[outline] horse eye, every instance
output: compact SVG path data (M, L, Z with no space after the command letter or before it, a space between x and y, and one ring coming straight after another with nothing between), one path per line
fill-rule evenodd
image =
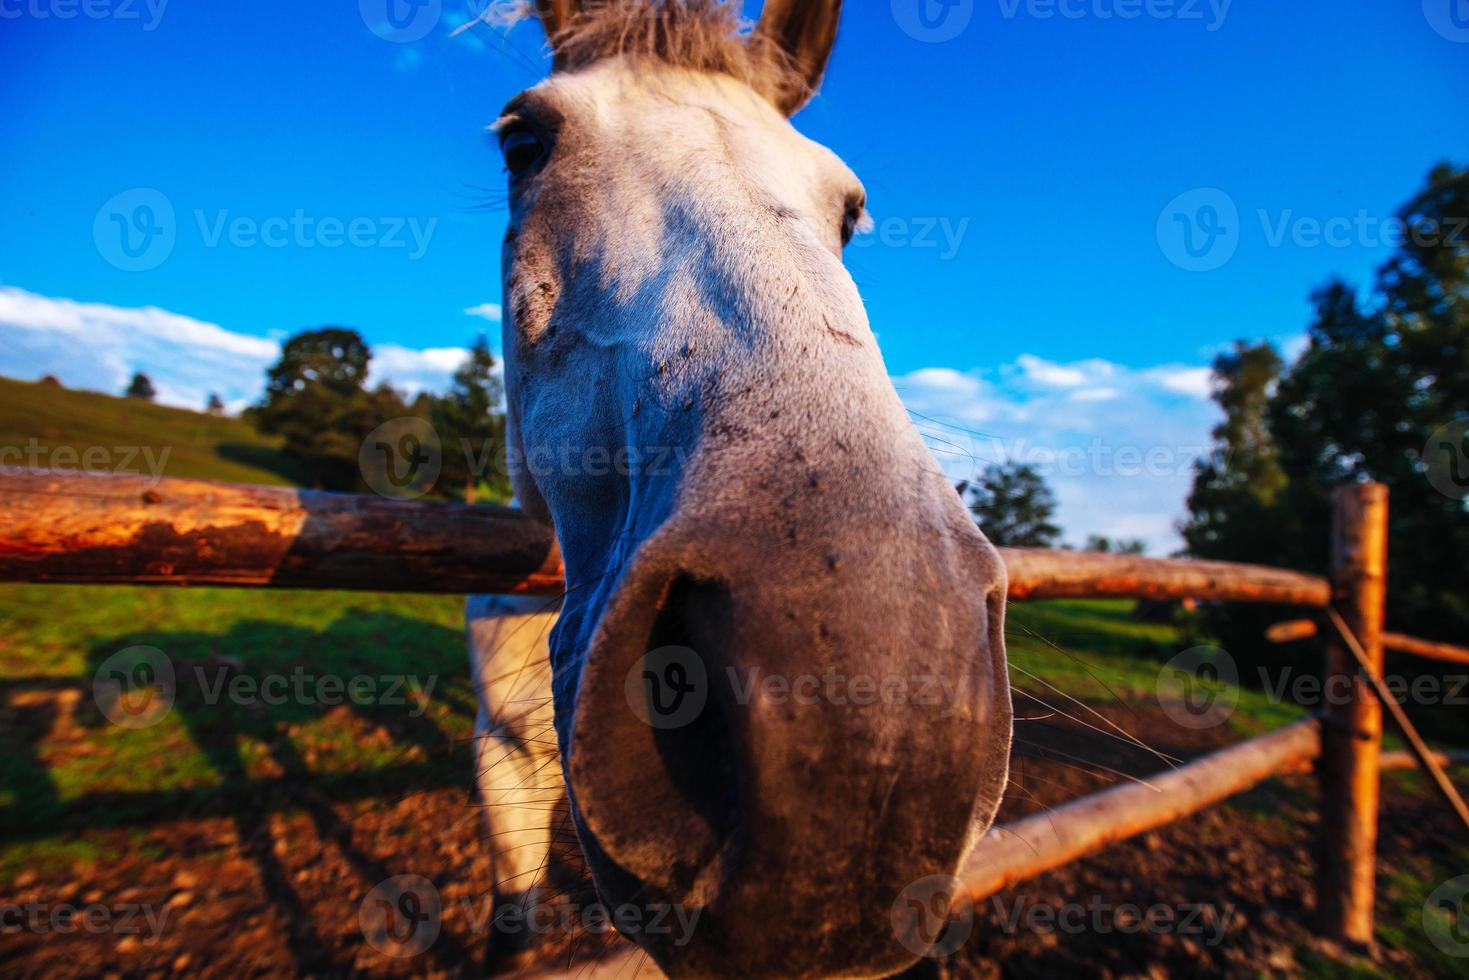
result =
M858 230L868 230L863 226L866 213L864 205L855 202L848 205L843 215L841 227L841 241L843 248L849 244Z
M512 180L524 177L541 164L546 156L546 146L539 136L525 128L517 128L508 131L501 136L501 147L506 166Z

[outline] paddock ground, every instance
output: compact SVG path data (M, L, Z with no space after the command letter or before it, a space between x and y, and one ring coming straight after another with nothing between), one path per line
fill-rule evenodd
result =
M0 905L100 907L113 917L105 929L58 934L24 926L0 934L0 956L7 977L476 976L483 969L481 920L493 874L469 777L473 708L456 599L349 594L16 587L0 591ZM1309 925L1316 793L1308 776L1273 781L1233 801L1007 891L975 908L972 932L954 955L925 965L916 975L957 977L1376 976L1400 978L1469 975L1469 961L1440 954L1421 928L1422 905L1435 884L1469 871L1469 851L1416 772L1386 775L1378 889L1379 943L1375 960L1354 958L1315 939ZM1036 697L1080 713L1034 679L1042 678L1159 750L1184 759L1300 716L1248 690L1228 723L1197 731L1180 728L1160 709L1154 689L1159 666L1188 640L1170 626L1136 622L1123 602L1065 602L1012 607L1011 646L1019 716L1015 779L1001 819L1035 812L1128 775L1144 777L1160 765L1152 756L1052 716ZM435 677L432 693L393 704L204 705L184 684L169 715L145 730L119 729L99 713L90 686L98 665L117 650L141 644L163 650L182 673L259 677L304 665L323 675ZM374 884L398 874L421 874L435 882L444 905L442 933L428 951L409 961L384 957L363 938L357 911ZM1173 908L1175 925L1135 932L1128 909ZM593 939L571 951L580 970L598 947ZM156 939L149 921L126 910L142 907L160 921Z

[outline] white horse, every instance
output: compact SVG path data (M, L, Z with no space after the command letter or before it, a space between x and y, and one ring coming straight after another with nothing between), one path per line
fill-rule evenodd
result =
M894 391L841 252L865 214L862 184L832 152L800 135L788 120L818 88L835 38L840 0L768 0L753 31L740 27L737 3L710 0L542 0L536 7L555 54L553 75L512 99L496 124L509 176L511 217L503 251L505 358L512 478L520 505L553 527L567 567L567 592L555 610L540 600L474 599L468 616L480 697L481 784L503 909L534 905L588 877L616 926L673 976L881 976L904 969L922 953L924 906L992 821L1006 781L1012 720L1003 646L1004 568L914 429ZM553 914L501 932L542 935Z

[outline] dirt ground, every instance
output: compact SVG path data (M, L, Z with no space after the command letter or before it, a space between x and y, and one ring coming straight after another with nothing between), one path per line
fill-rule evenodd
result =
M0 971L14 977L482 976L491 868L475 803L466 790L437 788L345 803L322 798L310 784L285 781L240 812L187 813L168 823L84 832L99 859L30 869L0 888L0 906L20 905L42 924L6 928L0 938ZM1315 789L1309 775L1272 781L1223 805L1026 883L972 908L972 927L963 911L946 942L963 929L968 936L952 955L923 963L912 976L993 977L1241 977L1309 975L1415 977L1445 975L1445 967L1416 958L1411 950L1380 944L1371 961L1353 959L1315 939L1309 929ZM1099 766L1142 775L1159 767L1147 754L1097 735L1022 720L1012 789L1000 819L1013 819L1101 787L1114 779ZM1402 904L1391 883L1395 872L1431 874L1424 860L1462 848L1451 821L1424 790L1386 792L1380 846L1379 907L1386 922ZM390 959L365 940L359 913L377 882L410 873L431 879L442 902L442 929L432 946L412 959ZM1231 739L1220 730L1183 732L1161 715L1112 711L1136 735L1167 754L1190 757ZM70 925L55 913L64 906L102 908L111 919ZM1132 911L1164 906L1169 921L1138 930Z

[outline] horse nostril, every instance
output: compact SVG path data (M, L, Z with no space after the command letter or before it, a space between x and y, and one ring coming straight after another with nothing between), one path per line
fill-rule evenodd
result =
M569 786L592 845L629 877L623 880L642 901L661 900L696 904L716 893L731 862L738 858L747 720L739 707L727 666L732 656L733 602L726 584L675 572L672 576L655 572L629 586L645 604L642 616L607 626L590 656L578 695L568 767Z
M737 829L739 812L738 728L741 724L730 683L728 650L732 620L732 601L724 584L680 576L671 584L646 641L643 674L656 750L671 787L686 805L702 819L721 846ZM664 709L667 724L660 724L656 709ZM671 675L675 664L682 677Z

